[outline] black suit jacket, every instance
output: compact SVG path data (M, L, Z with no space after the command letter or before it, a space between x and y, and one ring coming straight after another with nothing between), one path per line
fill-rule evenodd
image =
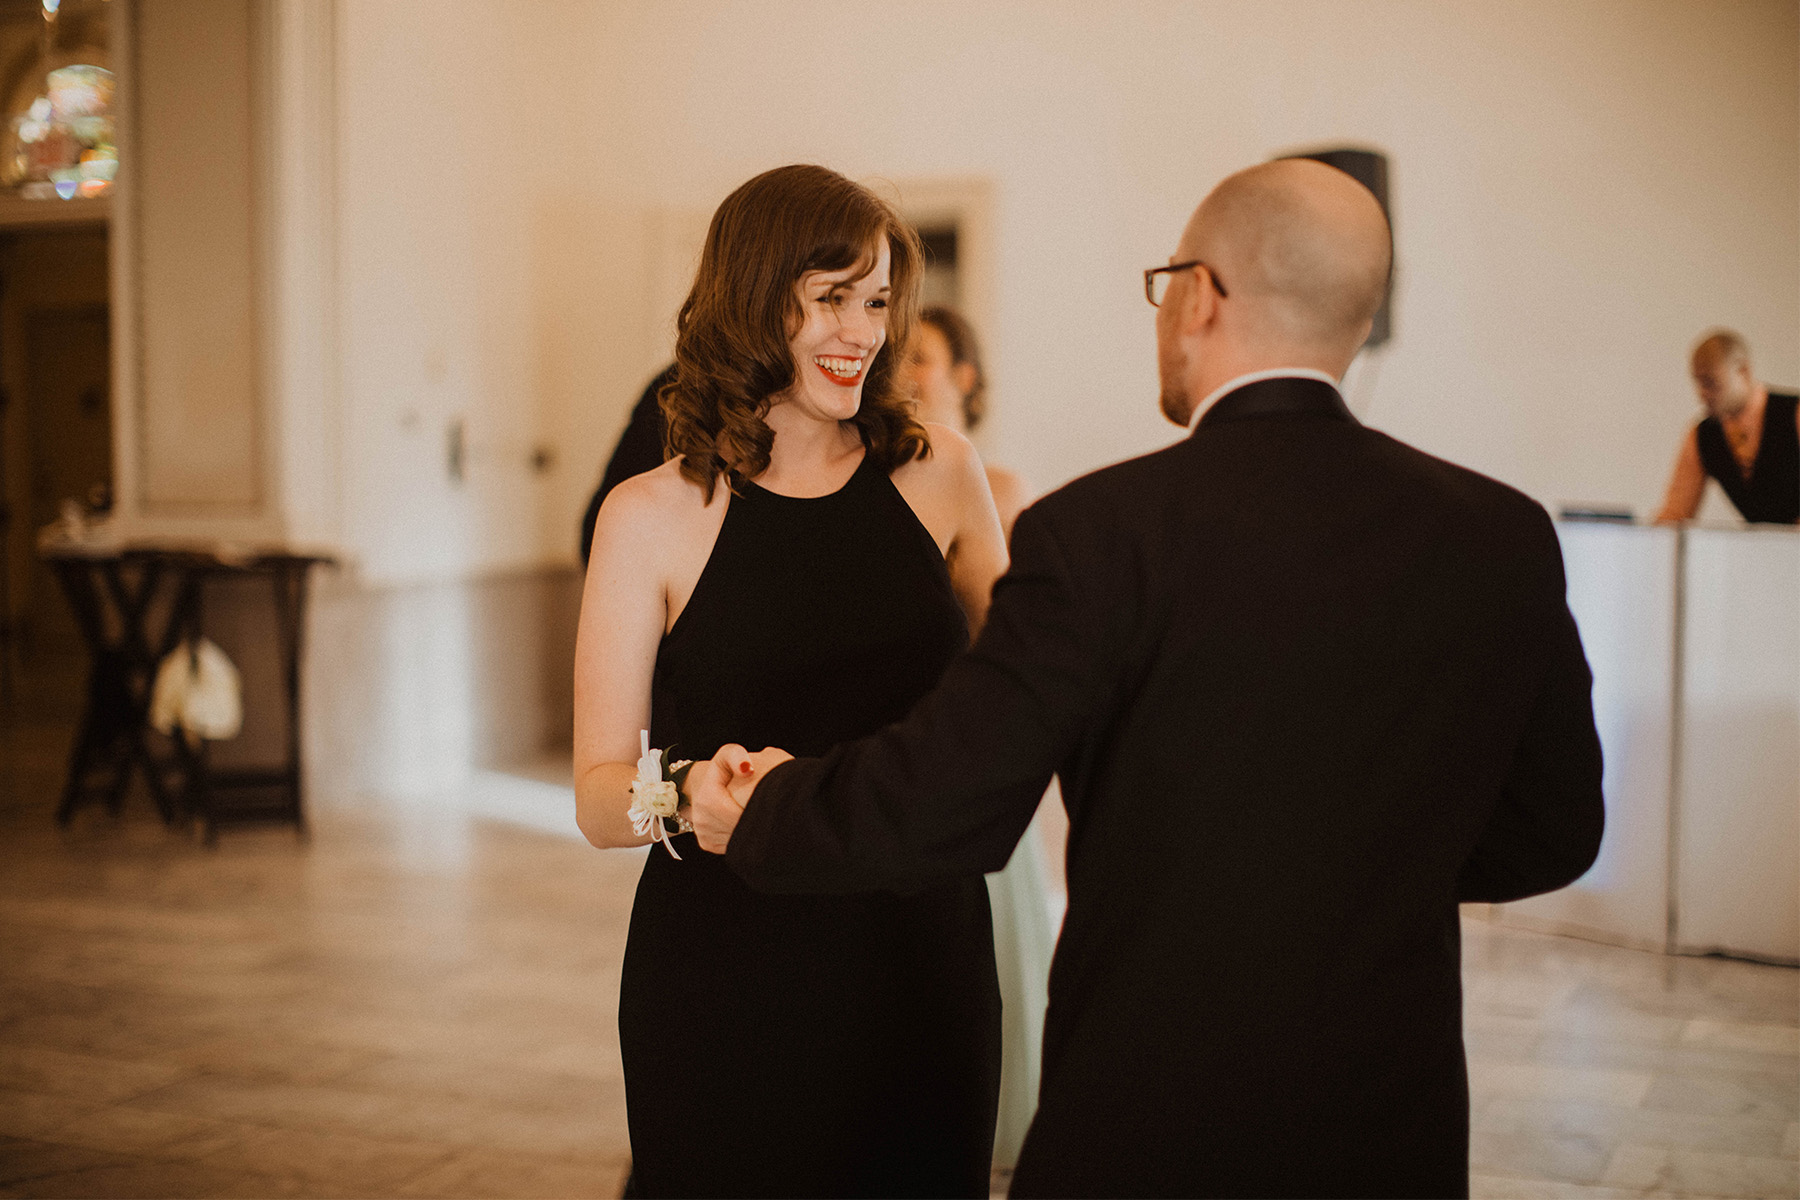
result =
M1022 514L983 635L904 722L817 759L783 764L762 781L729 846L728 860L753 887L785 891L899 888L1003 866L1054 770L1069 812L1068 910L1051 972L1040 1103L1014 1177L1014 1195L1459 1195L1467 1191L1467 1091L1461 1028L1458 902L1510 900L1567 885L1594 861L1602 829L1601 768L1586 662L1566 603L1559 545L1544 510L1519 492L1358 425L1329 384L1286 378L1247 385L1221 399L1183 443L1076 480Z

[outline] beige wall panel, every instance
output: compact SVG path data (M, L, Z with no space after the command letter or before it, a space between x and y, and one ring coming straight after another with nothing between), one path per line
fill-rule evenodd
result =
M583 579L573 567L549 567L468 580L372 587L345 570L316 570L305 647L303 716L304 757L314 795L427 795L465 783L474 770L536 760L550 749L567 754L573 722L572 678L575 628ZM245 711L277 703L273 692L254 693L247 684ZM252 760L258 750L235 751Z
M253 203L253 56L256 27L254 0L138 0L136 23L137 156L134 163L141 377L141 504L146 511L252 509L262 501Z
M1748 530L1693 529L1686 534L1683 670L1684 700L1680 733L1675 939L1689 951L1741 954L1788 963L1800 962L1800 533L1756 526Z

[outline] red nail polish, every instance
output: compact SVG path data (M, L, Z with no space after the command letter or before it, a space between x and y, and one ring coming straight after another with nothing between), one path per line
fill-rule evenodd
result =
M752 770L751 764L747 763L741 763L739 769L741 774L749 774Z

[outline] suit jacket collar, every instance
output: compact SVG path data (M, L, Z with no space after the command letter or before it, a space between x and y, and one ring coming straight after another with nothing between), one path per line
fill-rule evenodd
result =
M1327 383L1309 378L1282 377L1253 382L1236 389L1217 400L1196 425L1196 432L1210 426L1241 420L1275 417L1316 417L1355 423L1355 418L1347 408L1338 389Z

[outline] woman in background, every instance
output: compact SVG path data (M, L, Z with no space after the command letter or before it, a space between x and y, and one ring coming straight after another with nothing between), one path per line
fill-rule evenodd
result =
M915 420L902 383L922 255L914 233L873 193L822 167L792 165L757 176L726 198L711 222L694 286L679 315L675 378L662 392L671 460L617 486L599 512L577 639L575 760L578 825L597 847L644 844L627 812L642 728L654 746L702 763L728 742L817 754L904 717L981 625L1006 550L978 456L958 432ZM632 1195L986 1196L1000 1073L1000 1008L987 889L972 875L910 894L768 895L752 891L685 832L648 854L633 907L620 987L619 1025L634 1168Z
M959 312L941 305L921 309L910 362L910 373L919 420L947 426L966 436L972 434L986 414L986 380L974 328ZM1020 475L1004 466L987 464L985 471L1005 535L1010 536L1013 521L1033 497Z
M1009 1170L1015 1163L1037 1103L1049 967L1057 935L1049 909L1066 894L1058 883L1068 821L1054 785L1005 869L987 877L994 922L996 957L1003 1003L1001 1092L994 1151L994 1166ZM920 418L970 434L986 415L986 380L975 330L963 315L948 307L934 306L921 310L911 361L911 379ZM1032 497L1022 479L1008 468L989 463L984 469L1004 529L1010 538L1011 525Z

